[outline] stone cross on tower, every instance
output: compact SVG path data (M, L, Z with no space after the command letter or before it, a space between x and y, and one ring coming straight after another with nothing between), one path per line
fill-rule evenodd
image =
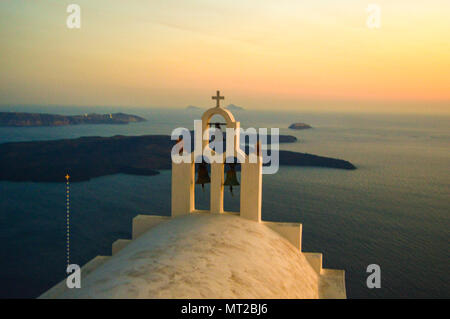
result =
M216 107L220 107L220 100L224 100L224 96L220 96L220 91L218 90L216 94L216 96L212 96L212 99L215 100L216 100Z

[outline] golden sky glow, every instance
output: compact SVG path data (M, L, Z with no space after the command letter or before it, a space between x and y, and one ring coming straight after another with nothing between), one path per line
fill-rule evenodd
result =
M301 1L297 0L229 0L225 1L187 0L142 1L134 0L94 0L49 1L1 0L0 5L0 104L112 105L160 107L183 107L187 105L211 106L210 96L219 88L226 96L226 102L252 108L271 109L275 108L296 109L384 111L450 111L450 0L382 0L378 1L336 0ZM81 30L66 28L66 8L71 2L81 5ZM381 9L381 29L369 29L366 25L367 15L366 8L369 3L377 3Z

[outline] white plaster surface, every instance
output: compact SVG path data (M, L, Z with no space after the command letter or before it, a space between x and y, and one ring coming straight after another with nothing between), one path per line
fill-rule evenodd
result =
M87 276L82 278L82 288L66 290L59 298L319 298L319 276L312 268L303 254L287 241L267 226L232 215L190 214L157 225L132 242Z

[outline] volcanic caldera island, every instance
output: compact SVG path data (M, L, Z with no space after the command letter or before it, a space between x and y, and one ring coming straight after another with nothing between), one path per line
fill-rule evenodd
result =
M168 135L145 135L143 136L79 137L81 138L44 141L14 142L0 144L0 181L63 182L66 174L70 175L73 182L85 181L97 177L121 173L139 175L155 175L160 170L171 169L171 150L175 142ZM319 156L311 154L279 150L279 165L324 167L351 170L357 168L351 163L344 160ZM279 142L296 142L295 138L282 137Z

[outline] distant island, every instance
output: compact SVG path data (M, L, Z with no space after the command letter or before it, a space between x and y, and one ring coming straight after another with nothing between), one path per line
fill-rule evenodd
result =
M186 107L185 110L190 111L203 111L203 109L202 108L197 106L190 105Z
M244 108L233 104L229 104L228 106L224 107L224 108L229 110L232 111L242 111L246 110ZM185 110L190 111L204 111L204 109L200 107L191 105L190 105L186 107Z
M304 129L308 129L313 128L309 125L304 123L294 123L289 126L289 129L300 130Z
M37 113L2 112L0 112L0 126L15 127L49 126L63 126L68 125L91 124L127 124L131 122L140 122L147 120L139 116L122 113L99 114L93 113L81 115L69 115L71 116L53 114Z
M54 182L63 182L65 174L69 173L73 182L84 181L97 177L121 173L140 175L157 175L159 170L171 169L171 150L174 144L170 137L165 135L145 135L140 136L86 137L49 141L16 142L0 144L0 180L13 181ZM279 156L281 165L326 167L351 170L356 168L353 164L344 160L324 157L308 154L281 150Z
M246 110L244 108L233 104L229 104L229 105L225 107L227 109L231 111L242 111Z

